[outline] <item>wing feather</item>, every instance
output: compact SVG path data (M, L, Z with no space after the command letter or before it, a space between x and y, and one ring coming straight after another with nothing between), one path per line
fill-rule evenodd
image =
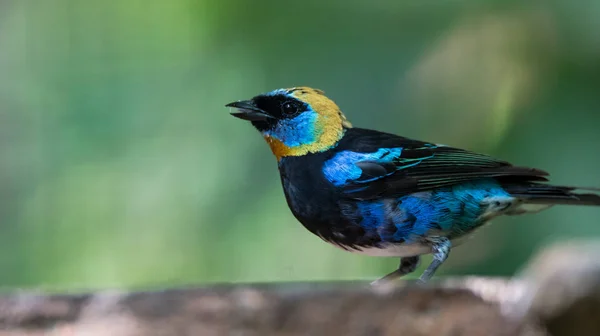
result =
M453 185L478 179L491 178L509 182L546 181L547 172L532 168L515 166L505 161L486 155L461 149L414 140L385 133L371 134L367 141L369 145L367 149L363 141L357 152L352 150L353 146L340 152L325 165L325 177L335 176L337 184L348 197L360 199L373 199L381 197L397 197L409 194ZM376 136L385 138L380 143L397 146L387 148L373 147L377 144ZM342 169L347 175L339 175L337 169L341 165L353 165Z

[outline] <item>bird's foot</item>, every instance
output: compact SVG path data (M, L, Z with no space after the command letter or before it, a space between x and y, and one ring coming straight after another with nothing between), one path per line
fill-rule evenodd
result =
M405 257L401 258L400 263L397 269L381 278L371 282L371 286L380 286L388 284L392 284L398 279L402 277L407 274L411 273L416 270L420 263L420 256L413 256L411 257Z
M432 241L432 246L433 260L431 263L423 273L419 279L419 284L424 284L428 282L433 276L437 270L443 263L447 258L449 254L451 247L451 243L449 239L444 237L439 237Z

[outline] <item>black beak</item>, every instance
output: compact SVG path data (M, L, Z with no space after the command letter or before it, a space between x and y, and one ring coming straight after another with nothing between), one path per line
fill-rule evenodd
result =
M259 108L255 106L252 101L247 100L245 101L239 101L230 103L224 106L228 107L232 107L237 108L240 112L230 113L235 117L246 120L251 121L263 121L274 117L269 115Z

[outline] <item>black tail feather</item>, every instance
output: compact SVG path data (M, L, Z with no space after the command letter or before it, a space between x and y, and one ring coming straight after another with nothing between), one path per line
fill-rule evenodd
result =
M508 184L503 186L511 195L520 199L526 203L535 204L554 204L575 205L600 206L600 188L586 187L558 186L535 183L530 183L526 184ZM577 190L586 191L594 191L599 193L578 193Z

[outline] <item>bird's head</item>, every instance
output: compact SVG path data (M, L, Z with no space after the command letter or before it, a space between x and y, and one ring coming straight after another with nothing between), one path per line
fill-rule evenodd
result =
M241 119L248 120L263 136L271 148L278 160L287 156L296 156L325 151L333 147L342 137L346 129L352 127L336 104L330 99L324 95L323 91L307 87L297 87L285 89L279 89L263 94L258 95L249 100L238 101L225 105L238 109L232 115Z

